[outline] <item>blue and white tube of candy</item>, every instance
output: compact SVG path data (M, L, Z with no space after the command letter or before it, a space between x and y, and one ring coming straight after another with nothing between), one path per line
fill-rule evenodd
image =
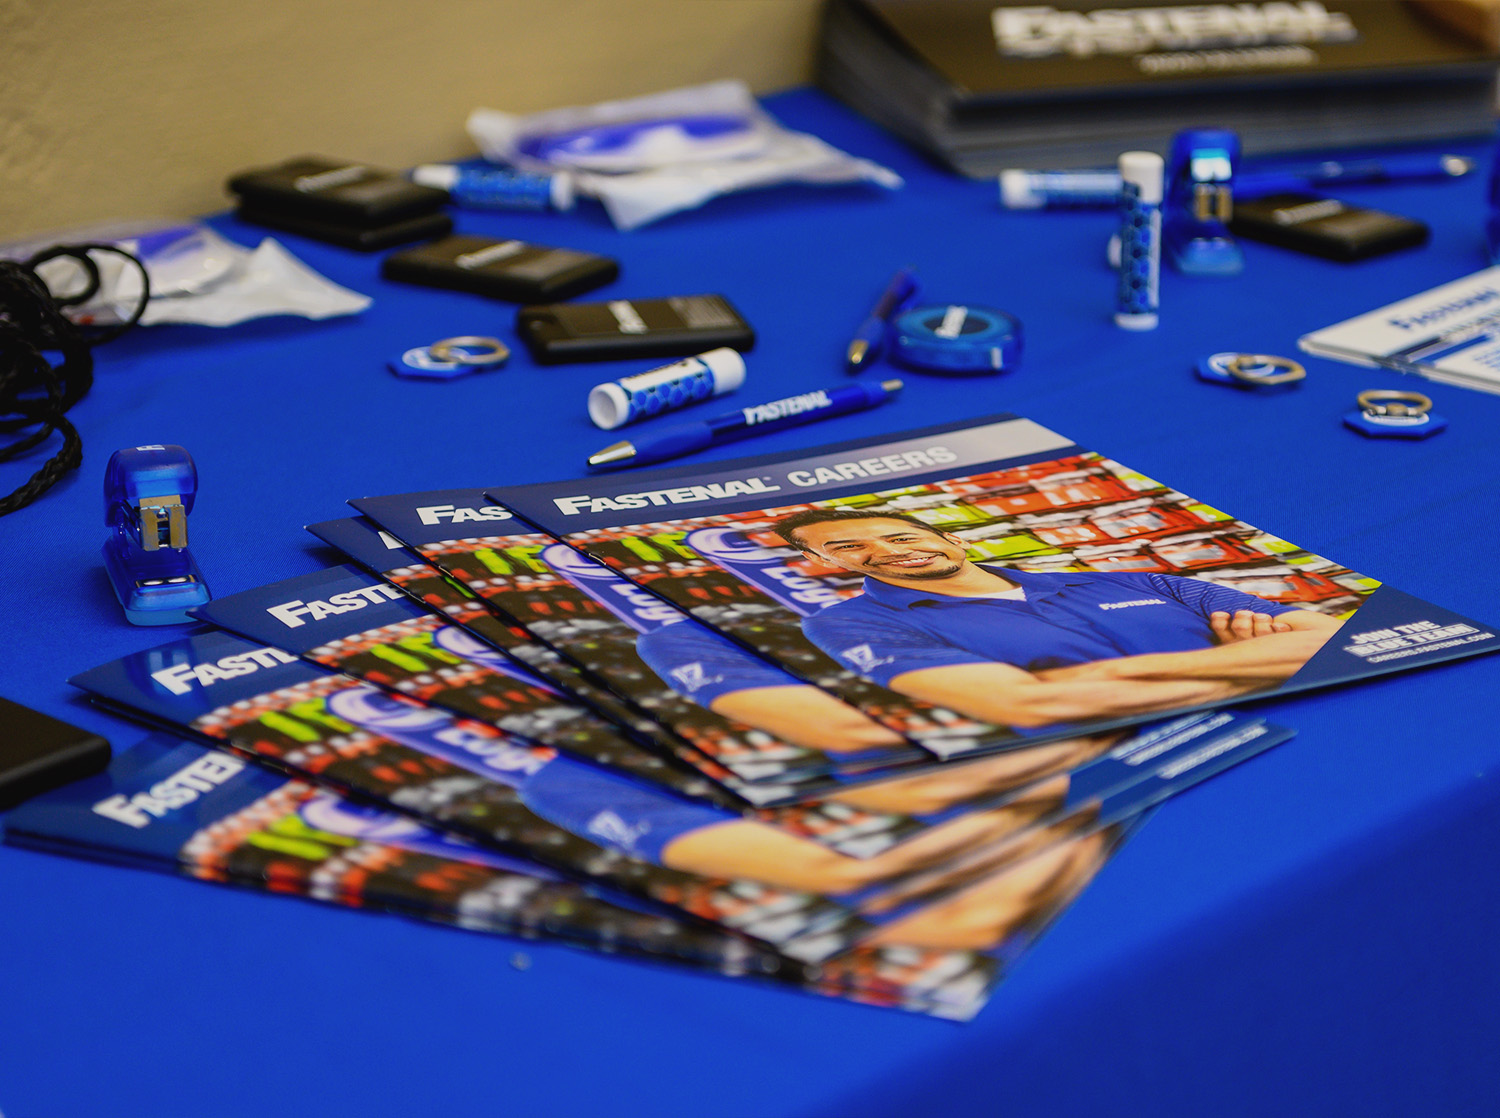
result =
M615 381L595 385L588 397L588 414L597 427L610 430L727 393L741 387L745 377L745 365L742 355L734 349L723 347Z
M1140 331L1155 329L1158 324L1158 294L1161 248L1161 208L1163 197L1164 159L1155 152L1123 152L1118 161L1121 177L1120 210L1121 219L1120 238L1121 243L1115 323L1122 328Z

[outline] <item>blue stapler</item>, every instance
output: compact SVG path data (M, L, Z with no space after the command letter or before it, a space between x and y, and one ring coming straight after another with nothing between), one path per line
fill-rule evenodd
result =
M187 515L194 505L198 475L192 458L184 448L174 445L151 445L119 450L110 457L105 474L105 521L112 531L103 548L106 571L128 620L135 625L163 625L189 622L188 610L208 603L210 593L187 546Z
M1165 173L1167 185L1163 217L1163 240L1168 258L1179 272L1189 275L1238 275L1243 269L1243 253L1226 226L1232 214L1233 179L1240 154L1240 140L1235 132L1222 129L1187 129L1175 135Z

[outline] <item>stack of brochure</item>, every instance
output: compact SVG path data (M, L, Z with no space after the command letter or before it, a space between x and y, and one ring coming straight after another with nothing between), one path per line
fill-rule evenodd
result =
M1051 4L996 3L992 0L830 0L825 12L818 59L818 80L832 94L966 175L989 175L1003 168L1112 165L1121 150L1166 150L1175 131L1207 125L1236 130L1249 154L1308 151L1491 134L1493 123L1494 50L1400 0L1327 0L1321 3L1245 3L1212 5L1158 0L1056 0Z
M125 752L106 775L34 801L10 817L10 841L496 933L543 937L960 1020L973 1015L1017 959L1084 889L1156 803L1292 735L1228 704L1410 668L1500 647L1486 627L1411 598L1011 415L797 453L519 488L484 487L352 500L358 515L311 526L350 563L217 600L200 612L215 627L83 673L72 681L101 702L177 733Z

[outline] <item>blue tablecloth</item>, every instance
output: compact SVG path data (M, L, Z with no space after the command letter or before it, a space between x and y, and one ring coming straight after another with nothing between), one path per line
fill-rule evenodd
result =
M0 1110L9 1118L268 1113L806 1116L1142 1113L1198 1116L1479 1114L1500 1110L1500 794L1493 698L1500 690L1500 658L1488 657L1261 707L1299 737L1168 804L1060 921L972 1024L957 1025L547 945L506 941L0 848ZM1294 355L1297 335L1483 268L1485 149L1449 145L1482 159L1481 174L1456 182L1344 188L1344 198L1430 221L1431 246L1348 267L1248 243L1243 277L1198 280L1164 272L1160 329L1131 335L1110 324L1115 280L1103 261L1110 214L1001 212L993 185L950 177L819 94L800 90L768 101L781 120L899 170L905 190L783 188L724 199L633 233L617 233L592 202L567 215L458 214L459 229L616 255L623 274L601 297L725 293L760 332L737 403L843 382L841 350L896 267L915 266L930 301L996 305L1020 316L1028 338L1023 366L1000 377L963 381L911 375L895 404L711 454L778 451L1006 410L1021 413L1267 530L1462 614L1500 622L1496 470L1500 397L1314 359L1300 388L1269 396L1206 385L1189 372L1199 356L1226 349ZM361 318L142 329L99 351L96 386L73 413L87 447L84 468L36 505L0 521L3 694L130 744L144 732L83 705L64 678L167 636L126 625L102 572L101 476L113 449L156 442L186 445L201 471L191 542L214 592L225 595L334 561L300 526L345 514L344 498L450 486L507 485L579 475L585 455L614 439L589 425L583 404L590 385L651 363L535 367L520 348L506 370L449 384L397 380L384 363L406 347L461 333L514 337L511 306L380 281L379 259L282 236L282 242L322 273L376 299ZM1420 388L1452 426L1428 443L1364 439L1339 423L1364 388ZM247 245L264 234L227 218L214 224Z

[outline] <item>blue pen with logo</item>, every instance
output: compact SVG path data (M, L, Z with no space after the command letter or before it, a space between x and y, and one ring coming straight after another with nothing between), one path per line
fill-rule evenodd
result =
M791 427L877 406L893 397L903 387L900 380L893 379L874 384L852 384L800 394L718 415L699 422L678 424L635 440L616 443L589 457L587 464L594 468L617 468L647 464L691 454L716 444Z

